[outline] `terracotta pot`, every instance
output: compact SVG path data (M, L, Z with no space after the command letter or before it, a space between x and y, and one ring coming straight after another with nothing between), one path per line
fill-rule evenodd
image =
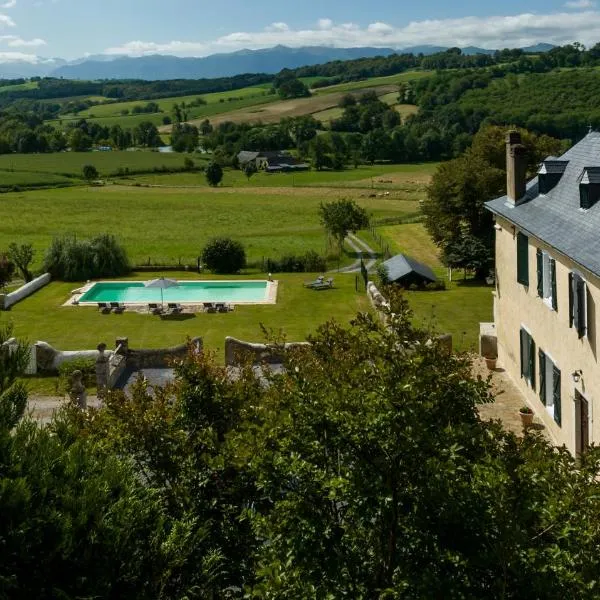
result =
M497 359L495 358L491 358L485 357L485 359L486 365L489 370L495 370L496 368L496 363Z
M530 427L533 423L534 414L532 412L528 413L526 413L519 411L520 416L521 418L523 429L526 429Z

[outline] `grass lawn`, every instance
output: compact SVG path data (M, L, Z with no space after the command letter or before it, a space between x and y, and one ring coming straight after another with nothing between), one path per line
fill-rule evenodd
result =
M468 280L464 282L453 282L448 284L448 289L444 291L407 291L406 293L410 306L414 313L414 321L416 325L426 328L431 328L438 333L452 333L454 349L462 351L478 351L479 322L489 322L493 320L493 301L492 292L494 288Z
M445 273L445 269L442 264L439 257L439 250L431 240L427 231L422 223L415 223L413 224L386 226L381 227L376 230L389 245L391 254L405 253L419 261L425 263L438 273Z
M279 258L285 254L303 253L310 248L324 255L328 252L326 237L320 222L318 207L321 201L340 197L338 190L274 188L261 188L242 190L231 188L206 189L146 188L114 186L84 187L44 190L0 195L0 240L32 243L36 251L36 268L40 266L45 251L55 235L71 233L83 238L111 231L121 240L134 264L194 264L203 247L210 238L221 235L231 236L243 241L250 262L262 262L263 257ZM391 196L378 198L355 197L375 218L400 216L417 210L417 203L400 197Z
M115 151L113 152L70 152L39 154L12 154L0 155L0 186L7 180L7 185L27 185L33 182L37 184L46 183L50 184L62 182L66 177L81 178L83 165L92 164L97 168L101 176L107 176L115 173L120 169L128 169L132 171L149 171L163 167L182 168L186 154L164 153L145 151ZM201 157L194 155L193 160L198 164L202 161Z
M338 92L350 92L374 86L399 84L405 82L409 82L431 76L434 72L430 71L406 71L406 72L394 75L369 78L364 80L339 84L314 90L314 94L324 94Z
M70 290L79 287L76 283L52 283L2 315L3 320L8 317L14 323L16 336L32 341L43 340L62 350L92 349L103 341L113 348L116 337L129 336L131 348L156 348L172 346L185 342L186 337L202 337L207 348L217 351L219 360L223 360L224 339L229 335L246 341L263 342L263 337L259 324L285 334L288 341L302 341L321 324L333 318L345 324L359 311L369 310L369 304L365 292L355 292L355 275L333 275L335 288L329 290L317 291L304 288L302 282L316 279L314 274L279 274L274 277L279 281L278 297L276 305L237 306L233 312L225 314L198 314L183 320L162 320L154 315L131 313L102 315L93 307L61 307L70 296ZM208 279L213 277L185 272L167 274L176 279ZM161 274L143 273L126 279L150 279ZM261 278L254 275L243 275L236 278L247 279Z

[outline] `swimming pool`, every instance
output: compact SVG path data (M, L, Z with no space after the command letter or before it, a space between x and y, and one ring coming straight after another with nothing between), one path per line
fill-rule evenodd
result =
M232 281L179 281L178 286L162 289L145 287L144 282L97 282L91 285L78 300L78 304L95 304L99 302L116 302L126 304L138 304L161 303L161 297L164 303L196 304L207 302L219 302L235 304L250 304L273 303L275 291L274 286L275 282L259 281Z

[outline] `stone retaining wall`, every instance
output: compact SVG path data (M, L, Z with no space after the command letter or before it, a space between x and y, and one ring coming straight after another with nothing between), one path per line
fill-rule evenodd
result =
M46 342L39 341L34 344L37 368L38 372L47 373L56 373L61 364L75 360L86 359L96 360L99 354L98 350L61 351L54 348ZM112 356L113 352L108 352L107 356Z
M47 273L27 283L20 288L8 294L0 294L0 310L8 310L14 305L50 283L51 277L49 273Z
M172 360L185 358L188 352L188 344L182 344L174 347L161 349L144 349L134 350L129 348L128 345L123 346L124 339L116 340L122 346L122 350L118 352L126 357L127 367L136 370L151 368L167 368ZM191 340L192 345L196 351L202 351L203 347L203 340L199 336Z
M228 366L236 366L243 362L249 358L253 364L259 364L263 363L274 364L279 364L283 362L284 357L280 351L282 348L286 351L296 348L300 348L310 346L308 342L287 343L281 346L253 343L243 341L230 337L226 337L225 344L225 364Z

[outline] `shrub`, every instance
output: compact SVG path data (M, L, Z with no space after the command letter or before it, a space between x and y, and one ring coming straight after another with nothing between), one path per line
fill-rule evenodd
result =
M15 271L15 267L14 263L10 260L6 254L0 254L0 289L9 282L10 282L13 276Z
M206 168L205 173L206 179L209 185L215 187L220 183L223 177L223 171L221 166L216 162L211 162Z
M286 255L279 260L267 259L266 264L266 270L270 272L322 272L326 270L327 266L326 260L316 252L311 250L302 255Z
M229 274L236 273L246 266L246 256L244 248L241 242L228 238L215 238L208 243L204 248L202 252L201 259L208 269L216 273L225 274Z
M44 270L50 273L53 278L65 281L81 281L94 278L126 275L131 270L129 261L125 250L112 235L104 234L89 240L79 240L74 236L55 237L47 252L44 262Z
M426 284L425 289L429 291L437 291L446 290L446 282L443 280L437 280L437 281Z
M385 286L390 283L390 279L388 270L387 266L382 263L379 263L376 268L376 273L378 277L381 286Z
M82 382L86 388L92 388L96 386L95 367L95 359L90 359L81 358L63 363L59 367L59 372L58 389L59 393L68 393L71 386L71 377L74 372L78 370L82 372L83 374Z

